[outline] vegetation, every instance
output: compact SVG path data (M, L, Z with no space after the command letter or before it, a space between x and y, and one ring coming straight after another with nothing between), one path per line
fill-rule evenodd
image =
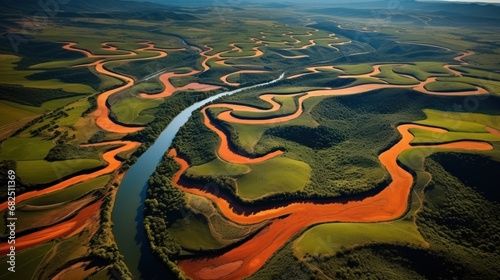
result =
M185 194L174 186L169 178L171 178L179 167L171 157L165 157L149 180L148 197L145 201L145 214L144 225L153 251L168 267L174 276L179 278L183 278L183 274L171 260L180 254L180 247L172 235L166 229L178 219L182 220L183 214L187 213L185 202Z
M426 243L423 238L412 221L394 221L396 222L372 223L335 223L318 225L307 231L296 240L293 247L296 256L300 259L304 259L308 260L316 257L325 256L331 256L346 249L351 247L375 243L408 244L418 245L422 246Z
M319 126L315 128L306 127L302 126L290 126L286 127L280 127L272 128L266 131L266 135L275 136L282 138L286 140L292 141L310 148L317 150L328 148L343 141L345 138L332 128L324 126Z
M111 110L117 117L118 122L130 125L130 124L134 124L145 125L151 122L155 119L154 114L157 110L156 109L150 110L147 109L156 108L164 102L162 100L154 99L128 98L119 101L111 107Z
M430 91L441 92L448 92L467 91L475 91L476 87L473 86L465 83L455 82L445 82L435 81L437 82L430 83L425 86L426 89Z
M30 185L46 184L57 181L60 181L69 176L94 170L102 166L101 160L89 159L72 159L68 160L50 162L42 160L23 161L17 162L17 174L24 182Z
M202 114L196 112L177 134L172 145L191 167L180 178L182 186L201 189L227 201L234 212L248 214L304 201L327 203L331 201L358 199L378 193L391 179L377 157L400 139L396 126L413 122L446 129L441 134L412 128L413 144L430 144L468 140L489 142L494 150L459 154L431 147L406 150L398 158L400 164L413 174L415 180L407 213L399 220L380 223L325 223L302 230L274 254L260 270L247 279L373 279L428 278L495 279L498 275L498 196L495 183L500 160L499 116L500 100L498 9L494 6L462 5L405 1L385 15L376 2L355 8L336 3L340 7L297 9L292 4L272 3L239 6L169 7L169 11L159 4L128 1L127 5L93 0L67 2L43 23L32 17L41 5L29 0L23 6L7 2L0 12L3 37L0 41L0 142L0 177L5 178L7 170L16 170L17 194L45 187L103 167L102 155L110 146L82 148L82 144L126 140L143 144L116 157L124 163L114 172L67 187L59 191L18 202L18 231L23 236L63 221L90 203L102 202L99 219L93 219L76 234L15 253L19 263L26 263L18 273L22 279L74 278L79 279L133 278L113 238L111 213L121 177L183 108L231 87L220 79L225 75L240 87L271 80L286 71L286 78L273 85L247 90L217 101L261 108L262 112L233 111L233 118L264 120L292 114L300 108L298 99L310 91L325 88L341 88L370 83L406 85L408 89L379 90L350 96L308 98L301 106L305 113L292 121L253 125L223 122L216 117L226 109L214 107L206 111L211 122L228 136L231 151L251 159L279 150L285 154L258 164L234 164L221 159L217 154L220 138L203 124ZM274 223L272 219L253 224L240 224L230 219L209 199L182 191L171 182L179 167L173 159L166 155L149 181L143 222L152 251L171 271L167 278L185 278L175 262L188 258L194 260L228 253ZM113 133L96 125L98 95L125 84L121 79L98 72L92 64L100 62L108 70L134 78L135 85L111 95L106 102L112 121L120 125L146 127L134 134ZM172 85L179 87L194 82L221 86L221 90L206 92L180 92L163 99L142 99L139 94L163 89L158 76L164 72L187 73L192 70L200 71L192 76L172 78ZM436 92L472 91L481 86L492 94L457 97L421 94L409 88L432 77L438 79L425 87ZM271 92L281 109L270 112L271 104L259 98ZM88 53L65 49L63 44L78 37L75 47ZM370 73L380 64L381 73L374 77L347 77ZM259 70L263 73L236 73L241 70ZM5 234L6 213L0 223ZM6 257L1 257L2 269L6 269ZM161 49L169 55L158 58ZM147 37L155 47L148 47Z
M99 189L104 188L110 179L110 175L106 175L84 182L80 183L62 190L49 194L33 198L23 202L23 204L30 205L38 206L51 205L65 202L75 200L91 191Z

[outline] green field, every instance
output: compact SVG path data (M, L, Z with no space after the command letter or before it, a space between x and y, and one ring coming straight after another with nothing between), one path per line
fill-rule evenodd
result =
M489 126L500 130L500 116L496 115L489 115L473 113L447 112L435 110L425 109L426 119L417 122L417 123L426 125L442 127L450 131L479 133L487 133L485 126Z
M241 165L228 163L217 158L210 162L202 165L194 166L190 167L186 173L186 175L199 176L207 175L228 176L238 176L246 173L250 171L249 167L245 165Z
M2 119L0 121L0 126L3 126L13 122L27 118L33 118L37 116L44 111L40 108L23 105L12 102L6 101L0 101L0 111L5 112L9 112L2 115Z
M74 159L72 160L68 160L52 162L48 162L43 160L35 160L19 161L17 164L17 174L25 183L33 185L50 183L67 177L69 175L87 170L92 170L103 165L102 161L93 159Z
M149 110L157 107L164 102L162 99L146 99L136 98L132 97L132 98L123 99L118 102L111 107L112 112L117 115L119 122L126 124L135 124L144 125L154 120L155 118L154 114L155 110Z
M368 244L379 243L402 244L413 244L423 246L426 242L412 221L396 221L395 222L373 223L335 223L318 225L308 230L293 242L293 248L296 256L301 259L305 257L332 256L345 249L357 246L364 246Z
M45 89L61 89L67 92L78 93L91 93L95 91L87 85L83 84L74 84L64 83L57 79L46 80L38 81L27 79L27 75L28 76L32 74L37 73L37 71L14 71L15 64L19 62L20 58L12 55L1 54L0 59L0 83L4 84L13 85L21 85L25 87L29 87Z
M457 82L447 82L439 81L438 79L438 81L430 83L425 85L425 88L430 91L439 92L451 92L470 91L475 91L476 87L473 86L465 83Z
M67 202L73 200L75 200L91 191L102 188L109 182L110 176L106 175L84 182L80 183L56 192L49 194L37 197L21 202L26 205L42 206L55 204Z
M335 67L340 69L350 75L360 75L369 73L373 71L373 69L372 65L368 64L357 64L355 65L336 65Z
M419 83L413 79L407 77L401 76L394 72L393 67L394 66L382 66L381 68L380 66L381 73L375 76L376 77L380 78L390 84L403 85L411 85Z
M293 192L301 190L309 183L311 175L311 169L306 163L294 160L284 157L278 157L262 163L254 164L250 166L251 171L243 175L237 179L237 193L242 199L249 200L257 199L269 195L280 193Z
M54 254L55 250L55 242L49 242L33 248L20 252L16 253L16 264L19 263L23 265L16 265L16 277L20 277L23 279L31 279L34 275L38 274L40 270L43 270L43 266L46 261ZM7 257L3 256L0 258L1 262L0 267L4 273L8 273L7 270L8 266L7 262Z
M45 139L40 137L26 138L13 137L8 139L2 143L2 148L0 152L0 158L4 160L40 160L46 157L49 152L55 145L53 141Z
M204 216L200 217L190 216L185 219L179 220L174 223L169 229L170 234L182 248L193 251L200 250L209 250L221 248L222 244L213 237L205 217Z

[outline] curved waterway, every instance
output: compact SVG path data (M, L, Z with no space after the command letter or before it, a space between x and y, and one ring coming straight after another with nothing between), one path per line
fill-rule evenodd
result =
M169 148L175 136L179 130L188 120L193 112L199 109L203 106L223 96L231 95L245 90L272 84L284 78L284 73L278 78L269 82L238 89L221 93L198 102L187 108L177 115L167 127L160 135L155 142L137 161L127 172L118 190L112 215L112 220L114 224L113 232L120 252L125 258L125 262L132 274L134 279L165 279L169 273L159 259L153 255L143 225L143 217L144 202L148 185L148 181L153 172L165 153Z

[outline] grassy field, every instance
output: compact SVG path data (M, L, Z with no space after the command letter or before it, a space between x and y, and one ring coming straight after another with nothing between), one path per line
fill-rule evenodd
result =
M20 277L20 279L32 279L33 275L37 275L41 269L43 270L44 263L51 258L55 252L55 242L49 242L33 248L20 252L16 252L16 264L18 263L22 265L16 265L16 277ZM7 263L7 257L3 256L0 258L1 262L0 267L2 270L2 274L8 273L7 268L9 267Z
M219 159L216 159L206 164L196 166L192 166L188 169L186 173L187 175L198 176L210 175L217 176L238 176L246 173L250 171L249 166L228 163Z
M375 76L376 77L380 78L390 84L403 85L411 85L419 83L413 79L407 77L401 76L394 72L393 67L395 66L382 66L380 67L381 73Z
M25 183L34 185L50 183L61 179L75 173L94 169L103 165L102 161L93 159L76 159L72 160L68 160L52 162L41 160L19 161L17 164L17 174Z
M392 71L395 73L400 74L409 75L421 81L424 81L431 76L431 74L414 65L406 65L402 66L398 66L392 67Z
M500 130L500 116L496 115L490 115L474 113L447 112L428 109L424 109L426 116L426 120L417 121L416 123L427 125L443 127L450 131L481 133L487 133L485 126L489 126Z
M25 87L39 88L44 89L61 89L67 92L76 93L91 93L95 91L87 85L83 84L72 84L61 82L59 79L43 80L38 81L29 79L26 77L32 74L37 73L37 71L24 71L14 70L16 64L21 58L16 56L4 54L0 56L0 83L10 85L21 85Z
M119 101L111 107L111 111L116 115L121 123L130 124L135 124L144 125L154 120L155 118L154 113L156 112L153 110L147 110L158 107L164 101L161 99L146 99L131 97Z
M457 82L449 82L439 81L438 79L438 81L430 83L425 85L425 88L430 91L439 92L452 92L469 91L473 91L477 88L473 86L465 83Z
M102 188L108 183L111 177L109 175L105 175L85 182L80 183L56 192L49 194L41 196L36 197L22 202L22 204L27 205L42 206L55 204L62 203L77 199L91 191Z
M500 141L500 136L495 135L486 130L485 127L488 126L498 129L499 127L499 117L494 115L490 115L474 113L454 113L431 110L425 110L427 118L417 123L441 127L449 130L449 132L443 133L435 133L418 129L409 130L414 134L415 138L411 143L435 143L455 141L463 139L494 142L496 141Z
M45 158L49 152L55 145L54 141L48 140L40 137L24 138L14 137L8 139L2 143L2 148L0 152L0 158L4 160L39 160Z
M31 118L35 117L39 115L45 111L41 108L38 108L33 106L29 106L18 104L13 102L5 101L0 101L0 111L5 112L5 114L2 114L2 118L0 121L0 126L3 126L13 122L27 118Z
M350 75L358 75L370 73L373 69L372 65L368 64L356 64L354 65L343 64L339 65L335 65L335 67L340 69Z
M194 195L188 195L187 204L194 212L204 215L207 219L208 225L211 231L211 235L222 244L226 245L242 239L260 228L266 224L266 222L258 223L257 224L243 225L237 224L226 218L219 212L216 206L212 204L209 200L203 197Z
M259 164L254 164L250 166L251 170L249 173L243 175L237 179L237 193L242 199L251 200L277 193L283 193L301 190L309 183L311 175L311 168L306 163L283 157L278 157Z
M170 234L182 248L193 251L200 250L207 250L218 249L222 247L222 244L213 237L207 222L206 217L200 215L196 216L192 215L185 218L186 219L177 220L168 230Z
M333 256L338 252L353 247L376 243L407 244L424 245L425 241L415 225L412 221L393 221L395 222L373 223L334 223L318 225L308 230L293 242L293 248L296 256L301 259L305 257Z
M463 83L477 86L482 87L489 91L491 94L498 95L498 92L500 92L500 82L495 80L492 80L485 78L480 79L471 77L442 77L438 79L438 81L450 83L454 83L463 84Z

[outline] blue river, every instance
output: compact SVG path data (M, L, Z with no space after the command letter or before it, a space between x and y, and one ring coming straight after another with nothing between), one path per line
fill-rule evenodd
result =
M112 214L112 220L114 224L113 231L120 253L124 256L125 262L132 274L134 279L169 279L170 274L158 258L153 255L143 225L143 217L144 203L148 186L148 181L160 161L165 153L170 147L175 136L179 130L189 119L193 112L199 109L205 105L221 97L231 95L246 90L275 83L284 78L284 72L280 77L272 81L221 93L198 102L185 109L178 115L173 120L159 136L153 145L144 153L139 157L137 161L127 172L118 190Z

